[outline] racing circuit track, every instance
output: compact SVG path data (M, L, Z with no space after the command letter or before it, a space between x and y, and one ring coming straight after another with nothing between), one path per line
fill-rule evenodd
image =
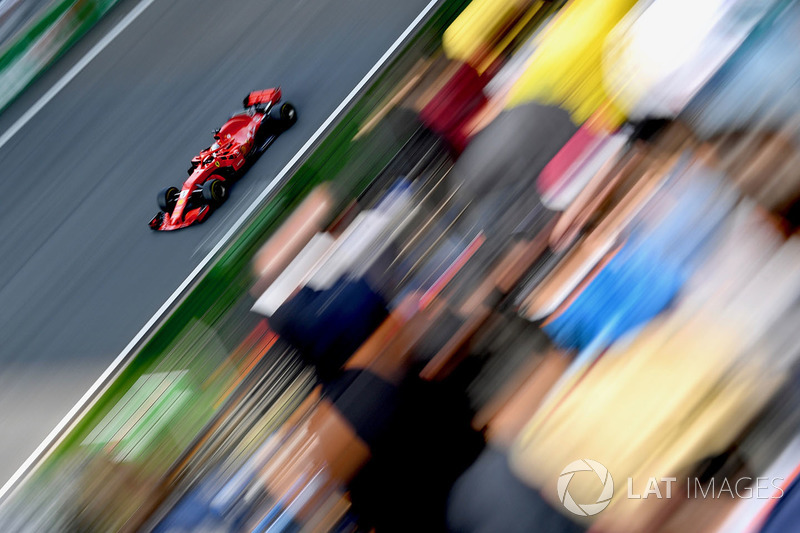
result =
M283 167L426 5L429 0L242 0L236 3L213 0L156 0L0 150L2 176L0 210L0 484L10 477L205 255L250 202ZM202 225L172 233L153 233L146 225L157 210L156 194L163 186L182 184L191 157L212 142L211 132L239 107L247 91L281 84L285 98L296 105L300 120L279 139L232 190L229 200ZM0 116L1 135L129 11L137 6L137 0L125 0L61 61Z

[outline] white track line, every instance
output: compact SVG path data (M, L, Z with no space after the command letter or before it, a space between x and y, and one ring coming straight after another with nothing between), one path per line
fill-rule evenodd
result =
M140 330L82 397L0 490L0 501L5 502L10 494L43 462L77 422L79 415L89 409L108 385L108 380L116 374L129 359L132 351L222 249L273 190L286 176L325 131L338 117L436 5L441 0L431 0L314 133L268 185L219 241ZM143 0L107 35L0 138L0 148L32 118L120 33L155 0Z
M94 59L118 36L156 0L142 0L107 34L84 56L14 123L0 138L0 149L17 133L60 92ZM0 492L0 499L4 493Z

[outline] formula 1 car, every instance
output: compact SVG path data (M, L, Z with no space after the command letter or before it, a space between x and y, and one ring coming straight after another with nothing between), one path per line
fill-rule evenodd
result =
M214 143L191 160L191 166L188 170L189 176L182 188L168 187L159 192L157 199L160 210L149 223L150 229L164 231L180 229L205 220L214 208L222 204L228 197L229 188L272 143L282 133L291 127L298 120L295 108L288 102L282 104L278 110L274 109L282 97L281 89L278 87L249 93L243 101L244 112L235 114L219 129L214 131Z

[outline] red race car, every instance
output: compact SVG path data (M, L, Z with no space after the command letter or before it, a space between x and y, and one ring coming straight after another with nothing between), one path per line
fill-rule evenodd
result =
M154 230L167 231L179 229L204 221L213 209L226 201L231 184L243 174L246 170L272 143L280 134L292 126L297 120L296 109L289 103L283 103L278 110L274 110L282 96L280 87L249 93L243 102L244 112L232 116L214 135L215 142L192 159L188 172L190 176L184 183L181 190L175 187L167 187L159 193L157 199L160 210L148 225Z

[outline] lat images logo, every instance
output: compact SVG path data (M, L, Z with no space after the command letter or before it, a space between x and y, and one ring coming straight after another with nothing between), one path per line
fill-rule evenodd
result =
M581 516L591 516L599 513L606 508L609 504L614 492L614 486L612 478L606 467L596 461L588 459L583 459L572 462L563 469L560 475L557 483L558 497L566 509L575 514ZM570 494L568 488L569 484L576 472L592 471L596 474L603 486L602 491L596 502L592 503L580 504L575 501Z

